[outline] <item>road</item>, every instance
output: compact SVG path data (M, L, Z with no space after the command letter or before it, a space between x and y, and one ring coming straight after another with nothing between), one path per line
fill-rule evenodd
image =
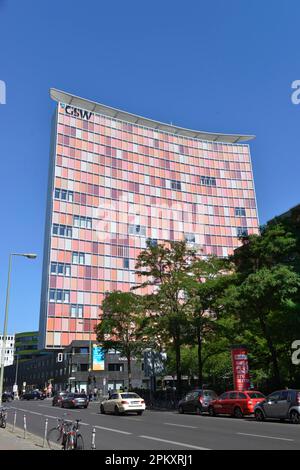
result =
M49 429L55 425L57 417L62 417L67 413L66 419L81 419L81 429L87 450L91 447L92 427L96 428L96 449L111 450L213 450L219 449L238 450L270 449L275 450L298 450L300 446L300 425L276 422L266 422L258 423L252 418L237 419L228 417L211 417L207 415L200 416L189 414L180 415L174 411L154 411L146 410L142 416L133 415L125 416L103 415L99 414L99 403L91 403L87 409L76 410L53 407L50 400L42 401L17 401L9 403L8 423L12 424L15 409L17 409L17 427L23 427L24 412L26 415L28 432L43 437L45 421L48 417Z

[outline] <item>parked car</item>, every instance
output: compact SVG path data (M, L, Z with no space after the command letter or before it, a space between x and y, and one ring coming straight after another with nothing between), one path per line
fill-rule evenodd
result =
M39 390L36 390L32 391L26 392L21 395L20 399L25 400L44 400L46 397L45 393L38 391Z
M145 402L140 396L135 393L131 392L122 392L120 393L113 393L108 399L103 401L100 406L100 411L102 414L109 413L113 413L117 415L121 415L130 412L135 412L141 416L146 407Z
M64 408L87 408L89 403L89 400L87 395L82 393L68 393L61 402L61 407Z
M295 424L300 424L300 390L286 389L284 390L276 391L269 395L263 402L259 403L255 406L254 413L256 421L262 421L269 418L274 419L278 419L282 421L288 420Z
M55 394L52 400L52 406L62 406L62 401L66 398L67 394L67 392L57 392L59 393Z
M14 398L14 397L13 393L7 392L3 392L2 397L2 402L9 402L13 400Z
M178 405L178 409L179 413L192 412L196 412L197 414L201 414L206 411L207 411L211 401L217 399L217 394L212 390L208 390L198 389L188 393L183 399L179 401Z
M261 392L257 391L248 390L246 391L230 391L224 393L215 400L212 401L209 406L208 411L211 416L215 416L217 415L224 414L233 416L237 418L241 418L245 415L250 415L254 413L254 408L256 404L261 402L265 400L265 396Z

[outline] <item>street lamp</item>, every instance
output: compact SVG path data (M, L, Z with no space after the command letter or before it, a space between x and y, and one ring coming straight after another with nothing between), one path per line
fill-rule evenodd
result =
M12 257L15 256L20 256L25 257L29 259L35 259L38 255L31 253L11 253L9 257L8 279L7 282L6 300L5 313L4 321L3 340L1 353L0 368L1 368L0 373L0 406L2 402L4 371L5 346L5 341L7 333L8 315L9 302L10 288L10 279L11 275Z

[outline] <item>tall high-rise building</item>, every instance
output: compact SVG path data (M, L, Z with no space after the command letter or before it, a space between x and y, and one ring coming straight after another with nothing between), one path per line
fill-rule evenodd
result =
M40 320L40 348L60 348L76 340L96 339L93 330L99 318L100 306L106 292L117 290L127 291L138 281L134 271L136 259L149 238L152 243L185 239L199 248L204 255L228 256L240 243L239 236L258 232L258 220L249 146L246 142L254 136L217 134L187 129L159 122L94 102L51 88L51 96L57 103L53 125L48 194Z

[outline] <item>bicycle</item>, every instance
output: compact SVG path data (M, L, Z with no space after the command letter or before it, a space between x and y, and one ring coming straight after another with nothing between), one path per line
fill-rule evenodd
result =
M53 450L56 449L57 451L57 446L60 445L62 450L84 450L84 444L82 435L78 432L79 430L79 422L82 420L76 420L76 424L73 425L73 421L67 421L63 418L59 418L57 427L50 429L47 435L47 441L49 448Z
M67 438L67 435L70 430L72 423L71 421L67 421L63 418L58 418L58 422L57 426L54 427L49 430L46 437L49 448L53 450L57 450L57 448L60 444L62 450L65 450Z
M0 410L0 427L2 428L6 428L7 418L7 409L4 407L3 406Z
M71 430L67 433L66 450L84 450L84 443L82 435L79 432L79 425L80 419L76 419L76 424L74 424Z

